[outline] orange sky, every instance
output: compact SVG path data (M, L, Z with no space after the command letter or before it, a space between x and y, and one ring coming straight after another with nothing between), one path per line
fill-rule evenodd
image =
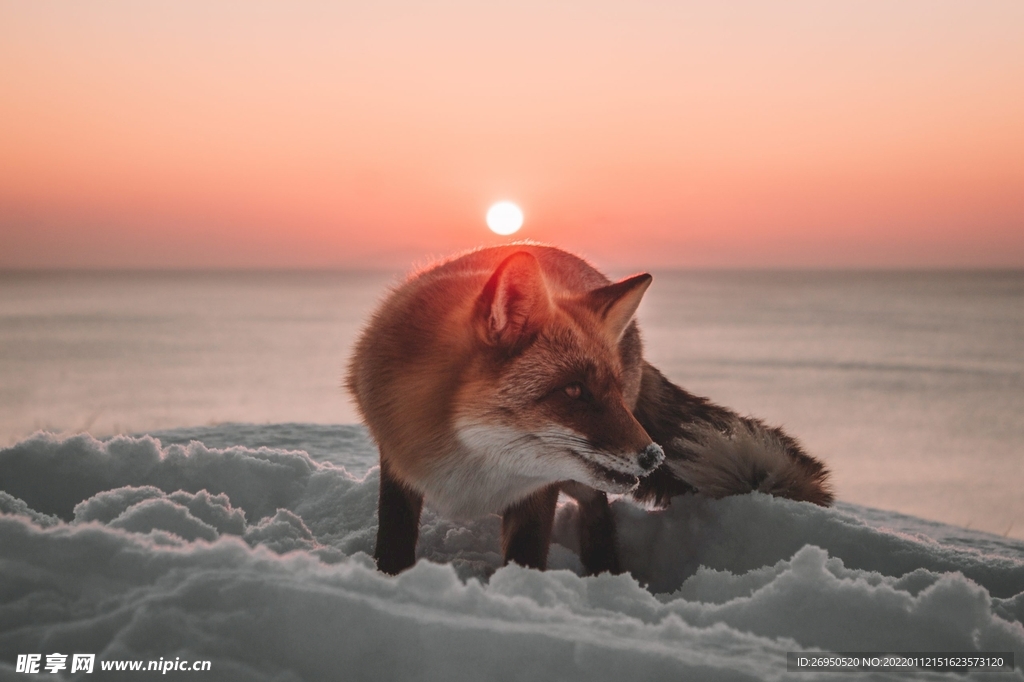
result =
M485 209L498 198L515 200L527 215L519 236L562 244L607 265L647 267L1024 266L1024 2L876 0L736 3L558 1L316 2L90 0L86 2L6 2L0 5L0 267L209 267L402 265L428 254L500 241L484 228Z

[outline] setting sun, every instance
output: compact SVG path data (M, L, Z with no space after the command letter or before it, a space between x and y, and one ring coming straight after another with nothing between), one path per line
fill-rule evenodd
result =
M511 235L519 230L523 222L523 214L520 208L514 203L507 201L501 201L491 206L487 213L486 221L490 229L495 233L501 235Z

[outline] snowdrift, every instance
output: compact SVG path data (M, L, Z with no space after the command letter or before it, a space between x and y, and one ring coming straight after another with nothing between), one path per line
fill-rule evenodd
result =
M394 579L375 572L370 556L376 531L377 472L372 447L359 427L229 425L99 441L85 434L64 438L41 433L0 453L0 679L28 679L13 669L18 653L95 652L98 660L174 658L212 660L211 680L419 679L424 680L837 679L836 673L786 673L787 651L1015 651L1017 672L974 674L985 679L1019 679L1024 646L1024 543L849 505L830 510L756 494L715 501L693 496L677 498L665 512L646 511L622 499L613 504L627 575L582 578L573 535L575 506L567 501L559 506L548 573L501 565L497 516L461 525L424 511L417 566ZM920 679L949 679L946 674L915 672Z

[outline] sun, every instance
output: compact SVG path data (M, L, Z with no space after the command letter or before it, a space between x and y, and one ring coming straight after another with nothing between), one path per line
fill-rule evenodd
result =
M495 233L501 235L511 235L519 230L523 222L523 214L520 208L515 204L509 201L501 201L491 206L486 215L486 221L489 228Z

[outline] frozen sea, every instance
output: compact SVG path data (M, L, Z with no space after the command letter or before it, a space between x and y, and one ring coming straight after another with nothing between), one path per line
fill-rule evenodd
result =
M831 466L839 499L1024 540L1024 335L1024 272L658 272L639 312L649 359L688 390L784 427ZM0 444L11 444L39 429L106 435L229 423L354 423L358 418L341 385L346 358L362 321L400 272L121 272L117 273L0 273Z
M967 673L967 679L1024 680L1024 535L1021 518L1024 273L659 273L640 312L649 357L679 384L737 409L785 426L834 469L839 501L831 510L754 493L717 500L685 495L656 513L619 499L613 505L625 575L581 577L573 503L560 502L547 573L501 564L498 517L457 524L425 510L415 567L395 578L379 574L370 560L376 529L377 455L339 386L347 353L361 322L395 276L388 273L45 273L0 275L0 532L0 680L31 678L17 669L18 656L94 653L97 679L143 679L157 673L104 672L99 666L116 661L211 661L210 680L722 680L949 679L949 674L913 669L849 673L787 671L787 652L962 652L1014 654L1014 671ZM65 670L39 677L90 680L94 675ZM170 671L167 679L192 679L195 673Z

